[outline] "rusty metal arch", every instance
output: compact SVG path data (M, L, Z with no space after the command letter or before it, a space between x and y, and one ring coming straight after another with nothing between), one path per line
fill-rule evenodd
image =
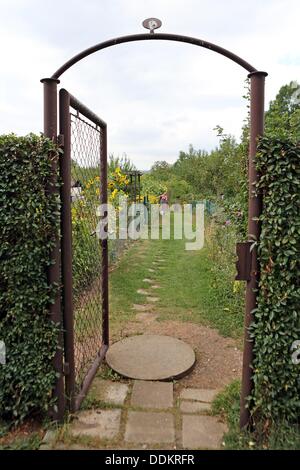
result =
M201 39L182 35L159 33L152 34L146 33L141 34L129 35L111 39L97 44L84 50L73 57L59 68L51 77L53 79L57 79L65 72L74 65L83 59L94 53L107 48L121 44L132 42L150 40L162 40L180 42L202 47L222 55L233 61L245 69L250 73L253 72L257 72L257 69L247 62L235 54L219 46Z
M98 51L120 44L139 41L156 40L163 40L180 42L198 46L217 53L229 59L247 70L251 88L250 99L250 132L249 165L248 233L251 240L259 240L260 232L260 225L258 221L262 208L262 196L254 192L254 186L258 176L254 161L256 153L258 137L263 134L264 126L264 91L265 77L269 74L258 70L239 56L219 46L201 39L182 35L161 33L146 33L119 37L102 42L80 52L64 64L49 78L45 78L41 80L44 86L44 135L56 141L58 137L57 132L57 86L60 82L61 75L81 60ZM249 335L249 326L253 320L253 311L256 306L259 276L259 265L256 246L250 251L250 243L246 241L247 245L238 251L245 254L243 258L239 260L239 276L242 280L241 271L247 274L243 279L247 281L245 316L245 332L243 358L242 387L241 398L240 427L248 426L250 422L250 414L247 404L247 398L251 393L253 386L251 365L253 360L253 343ZM59 256L59 241L52 254L53 265L49 268L49 282L59 283L60 275ZM58 295L56 301L50 308L51 319L55 322L61 324L60 300ZM61 378L57 380L56 388L54 392L58 399L63 401L63 378L61 373ZM62 351L58 350L54 363L55 369L61 372L62 356ZM56 169L56 163L53 161L53 177L55 181ZM59 411L55 414L57 419L61 419L63 415ZM58 403L58 409L63 410L63 403Z

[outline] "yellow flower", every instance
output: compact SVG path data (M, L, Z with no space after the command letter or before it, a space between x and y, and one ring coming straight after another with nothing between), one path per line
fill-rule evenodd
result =
M117 188L116 190L115 188L111 194L111 198L112 200L115 199L116 196L118 192Z
M152 194L148 195L148 200L150 204L156 204L158 201L158 197Z

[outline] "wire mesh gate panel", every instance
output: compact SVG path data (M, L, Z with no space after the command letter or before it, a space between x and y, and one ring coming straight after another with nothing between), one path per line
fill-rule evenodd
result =
M63 153L60 166L62 183L61 195L62 209L61 239L62 294L64 329L64 363L66 395L70 410L74 411L78 409L107 351L109 342L108 313L108 249L107 238L99 237L100 223L106 232L105 214L100 219L99 204L107 204L107 130L106 123L88 109L64 89L60 93L60 136L62 141Z

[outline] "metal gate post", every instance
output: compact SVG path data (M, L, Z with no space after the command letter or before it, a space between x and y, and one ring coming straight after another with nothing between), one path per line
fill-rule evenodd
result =
M264 87L266 72L255 71L248 75L251 81L250 125L249 171L248 175L249 181L249 194L248 207L249 211L248 218L248 236L258 242L260 234L260 225L256 219L261 215L262 207L262 197L260 194L256 195L254 191L254 184L257 180L258 176L255 164L255 159L257 148L257 138L263 134L264 126ZM259 277L259 265L257 257L257 246L255 246L251 253L251 269L250 278L247 282L246 293L245 328L242 381L240 418L240 428L249 425L250 416L250 412L247 406L247 398L251 393L253 387L252 374L253 350L253 342L250 338L249 333L249 327L253 320L253 309L255 309L257 300L257 292Z
M103 343L105 347L109 347L109 298L108 271L108 239L104 237L101 241L102 251L102 269L101 276L102 310L102 327ZM100 153L100 203L106 205L107 203L107 127L106 125L101 128L102 139ZM108 233L108 224L105 228Z
M62 283L63 287L62 294L64 334L65 376L66 396L69 402L69 408L71 412L75 411L74 394L75 396L75 370L74 347L74 329L73 306L72 277L72 230L71 207L71 130L70 107L70 98L69 93L65 90L60 90L59 97L59 113L60 133L63 149L63 154L60 161L60 172L62 180L61 195L61 248L62 270Z
M50 318L59 327L58 346L53 362L54 368L59 375L57 379L53 393L56 400L56 405L51 411L51 417L56 421L62 421L64 416L65 406L64 384L63 371L63 346L62 321L60 299L60 289L58 289L54 302L50 307ZM57 143L57 89L58 79L46 78L41 80L44 86L44 135ZM51 257L52 263L48 270L48 281L49 285L60 285L60 252L59 237L57 236L55 245L51 253ZM57 163L54 158L52 161L52 175L51 184L48 191L56 194L57 190L55 186L57 182Z

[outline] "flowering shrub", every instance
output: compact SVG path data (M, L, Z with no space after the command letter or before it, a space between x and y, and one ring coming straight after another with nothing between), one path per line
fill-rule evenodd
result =
M123 174L119 166L109 175L108 187L109 191L109 202L116 206L118 197L121 196L128 197L128 189L129 181L127 175Z
M96 235L96 230L99 220L97 213L97 208L100 202L100 176L93 176L84 183L80 194L80 198L73 202L72 207L72 226L73 248L73 281L74 291L78 297L82 291L92 283L95 278L99 276L99 271L101 263L101 246L99 240ZM108 175L108 202L112 204L118 212L119 208L119 196L128 197L127 193L129 181L126 175L122 173L121 169L118 167ZM114 249L111 243L110 248Z
M159 197L153 194L149 194L148 197L148 202L151 204L157 204L159 201Z
M142 176L141 183L141 188L143 196L148 196L148 202L151 204L157 204L159 201L159 196L165 192L167 191L167 186L160 181L156 179L149 174L145 174Z

